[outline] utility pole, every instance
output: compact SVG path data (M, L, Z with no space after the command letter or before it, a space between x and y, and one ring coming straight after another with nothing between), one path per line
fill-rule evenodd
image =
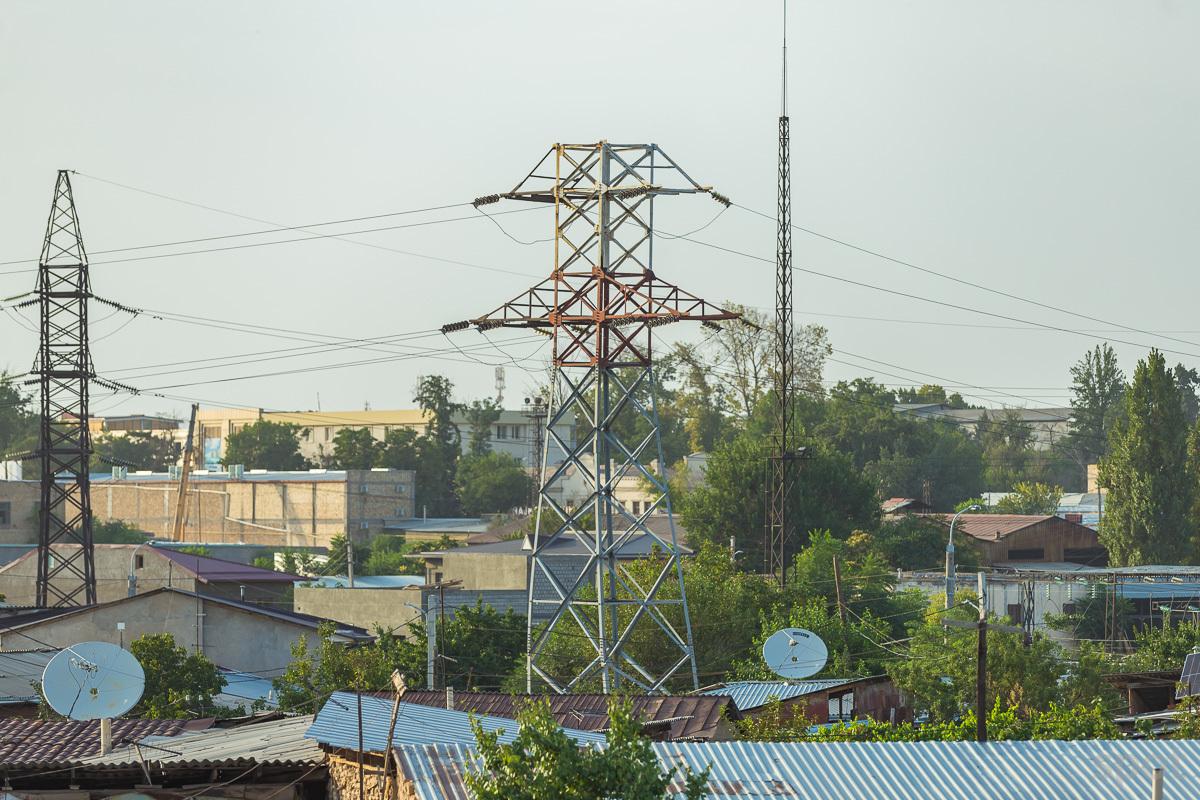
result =
M36 597L37 607L93 605L97 602L90 496L89 463L92 450L89 422L89 384L95 375L90 353L88 333L88 302L92 295L87 259L74 202L69 171L60 169L39 262L36 298L26 302L40 306L40 343L35 372L40 390L40 423L39 452L41 464Z
M544 453L543 446L545 433L543 429L548 410L548 404L544 395L539 393L525 399L523 410L524 415L530 419L532 454L532 466L537 477L534 481L530 501L531 513L537 513L539 493L539 488L544 477Z
M783 9L783 26L781 111L778 120L778 164L777 187L776 294L774 341L774 378L775 422L770 460L769 504L765 546L765 572L776 580L782 589L786 585L787 553L793 522L789 519L788 508L793 481L794 411L794 336L791 220L790 133L787 102L786 0Z
M839 557L835 555L833 558L833 567L836 597L840 621L844 627L847 622L846 609L843 594L841 578L840 561Z
M192 404L186 441L180 473L180 482L175 512L172 539L176 541L184 541L188 510L187 495L188 487L194 454L195 429L199 405Z
M353 589L355 585L354 572L354 548L351 534L347 530L346 543L346 553L347 567L348 587Z
M584 144L554 144L517 186L505 193L476 198L476 207L509 198L553 207L554 261L549 277L484 316L443 326L443 333L466 329L530 328L549 336L552 343L553 387L546 428L547 441L564 454L564 462L544 477L533 537L527 600L527 691L536 678L561 694L594 683L606 694L628 687L652 694L671 691L670 681L686 669L693 689L699 686L679 545L671 517L670 491L665 479L648 468L653 457L665 464L655 395L652 332L661 325L693 320L711 328L740 317L665 281L654 259L654 205L657 197L707 193L726 207L729 199L696 182L655 143L617 144L602 140ZM653 509L666 512L670 524L666 532L650 530L645 514L633 515L616 500L616 489L626 477L641 477L659 494ZM636 537L652 541L661 553L657 574L643 583L628 580L618 568L620 549ZM560 625L586 640L590 657L566 666L545 649ZM641 631L660 638L661 667L637 662L627 645ZM567 508L559 501L570 472L577 471L588 479L589 496L576 507ZM587 551L584 566L566 565L561 541L573 541ZM578 436L569 442L555 431L577 419ZM645 432L631 438L622 432L637 426Z
M987 742L986 672L987 664L986 576L982 571L977 574L977 588L979 607L977 630L976 720L977 742Z

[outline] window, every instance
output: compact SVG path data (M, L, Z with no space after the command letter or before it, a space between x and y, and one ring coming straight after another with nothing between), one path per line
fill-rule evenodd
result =
M443 580L443 572L434 572L434 583L441 583Z
M1026 548L1024 549L1010 549L1007 554L1007 560L1041 560L1045 557L1043 548Z
M140 554L135 556L135 569L142 569L144 566L144 556Z
M1107 556L1107 552L1104 548L1098 547L1093 547L1089 548L1064 548L1064 561L1090 566L1107 566L1108 561Z
M0 526L7 527L11 525L11 502L6 501L4 502L0 502Z
M1021 604L1007 604L1007 615L1013 625L1021 625L1023 621L1023 610Z
M640 513L640 501L632 501L632 513L636 515Z
M496 431L496 439L507 439L508 426L498 425Z
M511 438L518 441L521 437L521 425L511 425Z
M395 484L395 489L396 493L401 494L406 494L406 485L401 483Z
M331 427L327 426L323 428L324 441L331 441Z

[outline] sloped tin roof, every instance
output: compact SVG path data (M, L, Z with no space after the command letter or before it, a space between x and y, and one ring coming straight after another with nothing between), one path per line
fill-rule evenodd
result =
M75 761L98 752L100 743L99 720L82 721L68 720L40 720L21 718L0 718L0 767L49 765ZM212 726L213 719L184 721L180 720L115 719L111 722L114 746L141 740L149 736L176 737L184 733L206 729Z

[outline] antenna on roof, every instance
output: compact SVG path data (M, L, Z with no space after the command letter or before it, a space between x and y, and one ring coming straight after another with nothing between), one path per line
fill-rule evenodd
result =
M143 696L146 675L139 662L131 653L111 643L93 641L80 643L62 650L47 663L42 676L42 690L47 702L54 711L73 720L101 719L101 755L111 750L111 719L131 710Z
M786 628L778 631L770 636L763 645L763 658L768 668L781 677L788 679L801 679L809 677L821 671L827 663L828 655L827 647L820 637L808 630L797 628Z

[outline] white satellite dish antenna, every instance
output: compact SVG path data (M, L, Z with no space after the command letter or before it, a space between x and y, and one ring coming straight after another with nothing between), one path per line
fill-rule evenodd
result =
M781 677L791 679L801 679L812 676L823 669L828 659L828 650L822 639L810 631L798 628L784 628L772 634L763 645L763 657L768 668Z
M145 682L144 669L133 655L115 644L94 641L81 643L63 649L48 662L42 675L42 689L48 704L58 713L75 720L110 719L129 711L142 698Z

